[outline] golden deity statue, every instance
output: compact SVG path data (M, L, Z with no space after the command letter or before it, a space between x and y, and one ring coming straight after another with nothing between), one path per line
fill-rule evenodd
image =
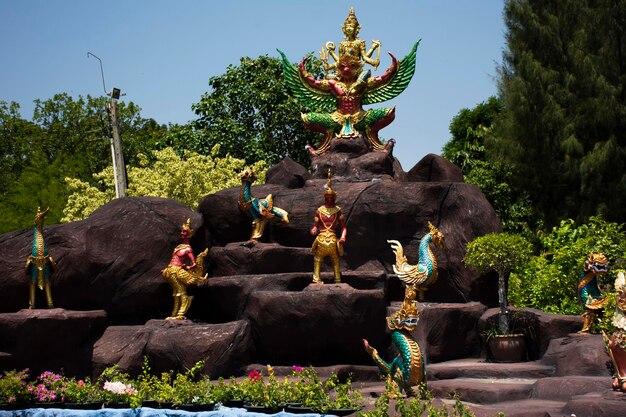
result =
M324 69L327 71L337 68L337 64L342 56L351 56L371 65L377 70L380 63L379 57L382 44L379 40L373 40L371 48L366 53L366 44L364 40L358 38L358 33L361 28L355 14L354 8L350 8L349 14L344 23L342 30L345 39L339 45L339 57L335 52L335 44L332 42L327 42L320 51L320 58L324 65ZM333 58L336 63L330 64L328 63L329 57ZM378 55L373 60L371 57L376 50Z
M202 276L203 264L203 260L209 251L206 249L195 259L189 240L193 234L193 230L190 226L190 218L181 227L181 237L182 243L176 246L173 252L172 257L167 267L162 272L163 278L171 285L173 292L174 305L171 315L166 319L178 319L182 320L186 319L186 314L191 305L193 297L187 294L187 286L204 282L206 279L206 275Z
M327 257L330 257L333 267L335 283L341 283L341 278L339 260L339 256L343 256L343 244L346 240L347 230L341 208L335 204L336 195L335 191L331 189L331 172L329 168L326 190L324 194L325 203L316 210L314 225L310 232L313 236L317 235L311 249L314 254L314 267L313 282L317 284L324 284L320 278L320 270L322 261ZM335 229L338 225L341 229L341 237L337 239Z

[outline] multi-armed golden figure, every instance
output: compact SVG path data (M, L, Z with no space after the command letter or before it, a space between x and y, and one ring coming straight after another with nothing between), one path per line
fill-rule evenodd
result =
M380 63L379 57L382 44L379 40L373 40L371 48L366 51L366 44L364 40L358 38L358 33L361 28L355 14L354 8L350 8L348 17L346 19L342 28L345 40L339 43L339 56L335 51L335 44L332 42L327 42L320 51L320 58L324 65L326 71L337 68L337 64L342 56L351 55L371 65L377 70ZM336 63L328 64L329 57L333 58ZM373 60L371 57L376 50L378 55Z

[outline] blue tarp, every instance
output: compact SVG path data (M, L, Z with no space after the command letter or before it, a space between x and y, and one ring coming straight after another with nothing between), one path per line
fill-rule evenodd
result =
M197 412L191 412L179 410L157 409L145 407L134 409L121 409L105 408L97 410L78 410L54 408L49 409L39 408L11 411L0 411L0 417L188 417L192 416L199 417L268 417L268 414L249 412L242 408L217 407L215 411ZM320 414L295 414L282 411L271 416L278 417L320 417Z

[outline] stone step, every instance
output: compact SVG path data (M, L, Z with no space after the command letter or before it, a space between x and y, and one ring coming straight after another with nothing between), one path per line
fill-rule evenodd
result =
M480 358L467 358L426 365L427 381L445 380L460 378L530 378L537 379L552 376L554 373L554 367L549 365L545 365L537 361L529 362L507 363L500 363L488 362L484 359Z
M531 398L536 379L527 378L456 378L454 379L429 381L427 387L434 397L439 398L450 398L457 396L463 401L480 404L490 404L508 401L527 400Z
M524 400L500 402L493 404L479 404L467 402L462 402L474 413L475 417L492 417L501 412L507 417L553 417L570 416L570 414L563 414L562 410L566 404L564 401L557 401L537 399L528 399ZM454 405L454 400L447 399L442 401L449 406ZM591 416L591 414L580 414L579 417L587 416Z
M611 378L608 374L605 376L577 376L555 377L548 377L537 380L533 389L533 398L543 399L558 400L566 401L572 397L590 393L605 393L611 389ZM626 412L623 414L626 416Z

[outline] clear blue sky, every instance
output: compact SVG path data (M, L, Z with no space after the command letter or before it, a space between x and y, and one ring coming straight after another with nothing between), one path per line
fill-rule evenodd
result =
M497 92L495 78L504 47L503 0L396 0L392 1L336 0L307 1L249 0L212 1L186 0L177 1L147 0L122 1L64 0L0 0L0 100L19 102L24 118L32 119L33 100L51 98L55 93L66 92L73 96L101 95L103 91L98 60L86 57L89 50L103 60L107 90L116 85L127 94L124 98L141 106L143 117L153 118L160 123L184 123L194 118L191 107L208 88L208 78L223 73L229 64L237 64L242 56L277 55L276 48L282 49L293 62L299 61L306 53L319 50L324 42L342 40L341 27L352 5L362 28L359 35L369 45L373 38L382 41L380 73L390 64L387 50L402 58L417 39L423 40L417 52L417 69L410 86L396 99L378 106L397 105L396 120L380 132L383 137L397 139L395 154L407 171L427 153L441 153L441 147L449 138L449 122L461 109L474 106Z

